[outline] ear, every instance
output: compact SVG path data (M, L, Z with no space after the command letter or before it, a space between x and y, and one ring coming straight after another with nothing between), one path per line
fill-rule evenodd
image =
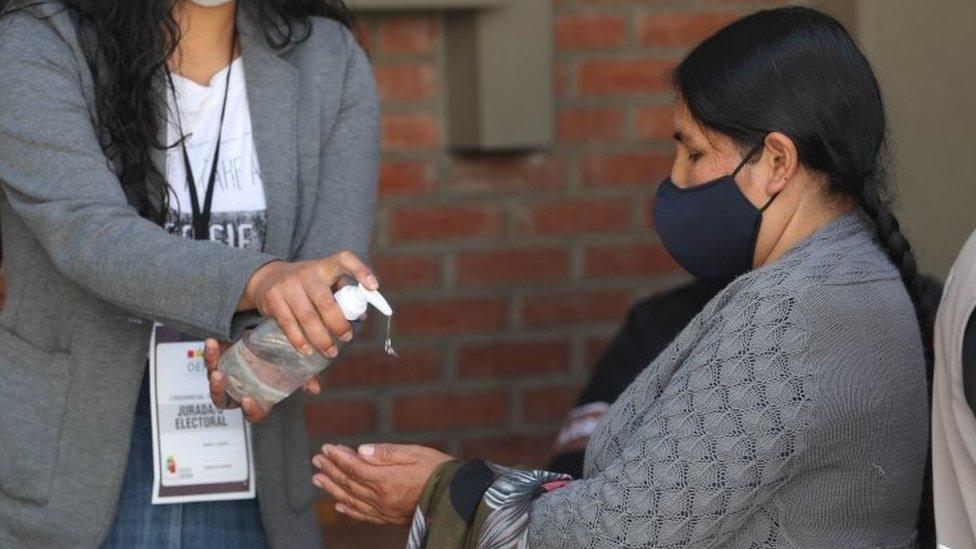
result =
M766 184L765 190L768 195L772 196L782 191L795 174L799 167L799 162L797 149L792 139L780 132L771 132L765 137L764 148L760 162L764 163L770 175L770 179Z

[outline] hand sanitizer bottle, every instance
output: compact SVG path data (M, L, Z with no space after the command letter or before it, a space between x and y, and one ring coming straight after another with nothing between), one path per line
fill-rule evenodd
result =
M333 360L317 352L308 356L295 349L273 319L267 319L255 328L247 332L223 354L218 367L228 378L227 393L238 402L249 396L264 409L268 409L274 404L284 399L300 387L309 379L327 368ZM335 293L334 298L348 321L358 320L371 304L380 312L388 317L388 329L386 345L387 353L395 356L389 334L393 311L387 301L379 292L365 289L361 284L357 286L346 286ZM341 348L341 342L336 341L336 345Z

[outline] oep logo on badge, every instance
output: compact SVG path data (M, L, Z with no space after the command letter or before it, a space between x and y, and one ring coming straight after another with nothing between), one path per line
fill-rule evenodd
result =
M202 347L198 349L187 349L186 374L194 376L199 375L205 372L205 363L203 359L204 354L204 350Z

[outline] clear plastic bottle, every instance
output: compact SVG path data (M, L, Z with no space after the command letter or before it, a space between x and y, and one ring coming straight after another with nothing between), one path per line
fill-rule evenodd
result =
M328 367L333 360L317 352L306 355L297 350L288 340L274 319L267 319L255 328L248 331L224 353L217 368L227 376L227 393L238 402L249 396L261 407L266 409L290 395L312 377ZM352 321L359 319L370 303L390 320L394 311L379 292L368 290L359 285L345 287L335 293L335 298L346 319ZM388 332L386 349L389 354L394 354ZM341 349L341 342L336 343Z

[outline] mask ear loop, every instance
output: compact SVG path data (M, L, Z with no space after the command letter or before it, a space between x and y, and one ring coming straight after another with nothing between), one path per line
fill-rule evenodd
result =
M752 157L764 147L764 140L756 144L745 156L740 163L735 169L731 175L733 179L744 166L750 161ZM761 214L767 209L778 196L781 193L776 193L758 210Z
M758 143L746 154L732 173L731 176L733 179L738 173L752 158L758 152L763 148L764 144L764 140Z
M759 209L760 213L761 213L765 212L768 208L779 195L780 194L778 191L777 193L770 197L766 204Z

